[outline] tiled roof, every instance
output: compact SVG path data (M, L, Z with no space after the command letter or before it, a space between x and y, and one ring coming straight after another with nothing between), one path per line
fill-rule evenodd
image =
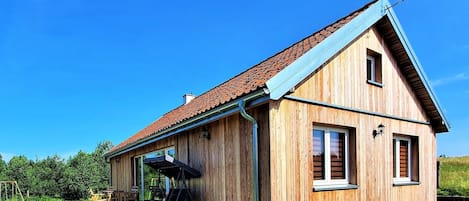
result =
M266 82L271 78L301 56L354 18L365 10L376 1L372 2L318 31L296 43L267 59L208 91L197 97L187 104L179 107L167 113L152 123L148 126L118 145L111 150L113 152L125 147L130 146L137 141L169 128L179 123L208 111L216 107L262 88L266 87Z

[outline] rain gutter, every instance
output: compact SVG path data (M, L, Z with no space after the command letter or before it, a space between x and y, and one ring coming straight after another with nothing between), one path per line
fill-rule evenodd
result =
M239 112L238 102L241 101L248 103L248 107L252 107L260 104L266 102L270 97L266 95L270 92L264 88L257 91L251 93L227 104L223 105L177 124L172 126L171 127L161 131L159 131L135 142L125 146L115 151L106 153L104 156L108 161L111 158L136 149L143 147L147 145L155 142L175 135L180 133L197 127L223 118Z

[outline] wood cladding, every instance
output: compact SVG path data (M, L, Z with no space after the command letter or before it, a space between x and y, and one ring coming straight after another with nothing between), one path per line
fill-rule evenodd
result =
M404 118L427 122L429 121L422 107L420 102L407 82L395 60L376 29L372 28L365 32L351 44L341 51L332 59L306 80L301 83L291 95L342 106L391 115ZM382 87L367 83L367 68L366 66L367 48L381 54L382 76Z
M356 130L355 139L350 139L356 150L356 159L350 159L350 183L359 185L358 189L317 192L313 192L313 170L312 143L312 129L303 131L305 133L296 132L298 128L293 132L288 132L289 129L276 129L275 137L271 136L271 146L272 200L380 200L405 200L436 200L436 186L435 167L436 163L435 150L435 136L430 126L372 116L300 103L288 100L284 100L280 102L279 108L273 108L272 112L285 114L284 120L271 123L272 127L282 128L288 125L297 125L308 124L312 126L312 122L318 122L352 128ZM420 173L418 172L420 185L412 186L393 186L393 142L393 132L403 133L417 137L419 141L418 151L420 160L417 161ZM383 135L374 138L372 132L380 123L386 125ZM303 105L304 110L288 111L296 106ZM292 139L287 136L298 136ZM405 197L402 193L407 193ZM286 176L277 176L282 174Z
M271 101L269 113L271 135L271 197L273 201L328 200L356 201L369 200L391 201L406 200L414 201L427 200L436 200L436 159L435 134L431 126L371 115L336 109L285 99L277 101ZM427 116L389 51L384 42L375 29L370 29L363 34L317 71L294 89L292 96L373 112L381 113L409 119L428 122ZM315 124L343 127L351 130L350 141L351 149L356 149L350 153L350 183L358 185L358 189L323 191L317 192L313 191L314 176L318 177L322 170L314 166L312 130ZM417 156L412 156L412 163L418 163L411 168L419 168L411 179L419 181L420 185L406 186L393 186L393 133L405 134L419 140L415 147ZM382 86L378 86L367 83L366 62L367 48L381 54L382 70ZM373 137L373 131L380 124L385 125L384 134Z
M287 201L321 200L328 201L338 200L343 201L401 201L436 200L436 138L432 126L424 124L332 108L286 99L281 99L247 110L259 122L260 200ZM408 83L381 36L373 28L368 30L295 88L291 96L372 112L384 114L427 123L429 119ZM238 114L233 115L204 125L211 135L210 141L200 136L203 128L196 128L121 155L111 159L112 184L115 189L129 191L134 182L132 175L133 157L171 146L176 148L176 158L201 171L202 177L188 182L195 200L214 201L226 200L244 201L253 200L252 155L252 125ZM313 178L324 179L325 163L324 147L318 148L321 144L321 139L313 139L313 127L337 127L348 131L348 169L344 161L345 141L340 138L330 141L338 150L335 155L331 155L331 178L342 178L348 170L349 183L358 185L357 189L322 191L313 191ZM411 136L411 155L411 167L401 164L402 171L411 169L412 180L420 182L417 186L393 186L393 138L394 134ZM366 56L371 50L380 55L382 86L367 83ZM373 135L373 131L380 124L385 125L382 135ZM407 161L401 154L400 160ZM400 149L395 151L404 152Z
M172 146L176 147L176 158L181 161L186 163L192 167L199 170L202 174L201 178L189 180L189 184L194 200L207 201L213 201L234 200L247 201L252 200L253 196L252 167L252 124L238 114L236 114L205 125L211 136L210 141L201 136L202 128L197 128L180 134L151 144L136 150L111 159L112 173L112 186L117 190L129 191L133 184L131 159L137 156L164 148ZM259 168L260 190L260 200L266 201L270 200L269 138L268 105L266 104L250 110L246 111L253 116L258 121L259 125L258 135L259 139ZM117 163L117 158L121 161Z

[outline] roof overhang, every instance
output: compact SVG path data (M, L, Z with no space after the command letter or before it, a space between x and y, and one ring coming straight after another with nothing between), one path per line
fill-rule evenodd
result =
M398 45L393 49L396 51L401 51L401 54L393 54L399 62L399 66L406 71L414 73L405 75L422 104L423 108L426 112L434 129L437 133L449 131L449 125L442 111L437 99L413 50L388 0L379 0L348 23L328 37L323 41L307 52L265 83L269 89L271 99L278 100L289 92L293 88L341 51L344 48L368 29L375 25L386 25L387 22L389 26L380 26L386 29L390 34L388 39Z
M238 101L242 100L246 102L246 107L254 107L264 103L269 100L269 92L267 89L263 88L248 94L230 102L191 118L181 122L166 129L152 134L148 136L126 145L122 147L108 152L104 154L106 160L130 151L135 150L139 148L163 139L179 134L183 132L209 123L223 118L234 114L239 112Z

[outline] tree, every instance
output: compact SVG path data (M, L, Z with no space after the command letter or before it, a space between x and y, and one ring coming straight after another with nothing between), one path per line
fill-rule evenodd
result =
M6 180L6 176L5 174L7 167L6 163L3 159L3 157L0 153L0 181L5 180Z
M110 168L110 164L106 162L105 158L102 156L107 152L113 147L112 142L108 141L104 141L104 142L99 143L95 150L92 154L92 156L94 159L97 170L96 170L97 175L99 175L97 186L97 188L101 190L106 189L109 185L110 173L111 175Z
M59 197L61 193L60 190L60 183L62 179L65 168L65 164L63 160L58 156L56 155L52 157L48 157L45 159L37 161L34 166L32 172L31 185L32 183L31 191L34 195L54 197Z
M20 186L24 194L27 190L31 189L32 168L34 164L34 162L29 160L24 156L14 156L8 163L7 169L5 172L8 179L17 181L19 186Z
M68 162L63 178L61 186L62 193L61 197L68 200L77 200L88 197L88 189L96 187L93 184L97 183L95 174L97 173L96 169L93 165L94 162L90 154L80 151L77 155L73 156Z
M29 160L24 156L16 156L11 159L8 164L3 161L2 155L0 155L0 180L16 180L23 192L29 191L30 195L44 197L60 197L67 200L80 200L89 197L88 191L90 188L94 190L105 190L109 185L110 167L103 157L104 154L112 148L112 142L106 141L98 144L94 151L91 154L81 151L66 161L62 159L57 155L43 159L34 161Z
M109 184L108 183L110 172L109 163L108 165L102 155L112 148L112 142L103 142L98 145L93 153L89 154L81 151L70 159L67 164L63 177L62 184L61 183L62 198L69 200L73 200L82 199L88 197L88 191L90 188L94 190L103 190L107 188Z

